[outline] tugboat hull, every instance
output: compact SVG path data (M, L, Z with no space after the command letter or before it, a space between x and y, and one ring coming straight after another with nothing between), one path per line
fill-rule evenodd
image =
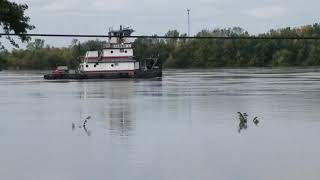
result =
M151 78L162 77L162 73L161 69L151 69L153 70L141 71L143 70L138 70L133 73L75 73L55 74L48 74L44 75L44 79L49 80L69 79L77 80L86 79L120 79L124 78L131 79L142 79Z

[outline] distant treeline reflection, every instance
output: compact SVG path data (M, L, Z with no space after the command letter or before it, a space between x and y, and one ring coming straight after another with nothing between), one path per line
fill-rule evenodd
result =
M139 38L134 41L135 56L138 58L155 57L159 57L165 67L178 68L203 67L245 67L252 66L256 67L273 66L307 66L320 65L320 41L316 40L225 40L203 39L157 39ZM81 43L81 47L79 50L79 40L73 39L69 47L61 48L57 48L45 44L44 40L37 39L28 44L26 49L15 49L11 52L4 50L0 50L0 69L10 68L13 69L51 69L60 65L67 65L74 69L77 65L79 56L84 54L87 50L92 50L101 49L105 41L96 40L92 40ZM259 36L284 36L288 37L301 36L306 36L310 37L315 36L320 37L320 23L303 26L295 28L284 28L276 30L271 30L268 32ZM224 29L204 30L196 34L199 36L226 36L230 37L245 36L251 36L248 32L238 27ZM171 30L164 35L168 36L181 37L187 35L179 33L177 30Z

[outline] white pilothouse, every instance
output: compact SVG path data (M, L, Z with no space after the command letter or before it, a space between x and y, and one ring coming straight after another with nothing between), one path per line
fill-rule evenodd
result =
M134 71L139 69L139 62L134 59L133 52L132 44L126 36L130 36L133 30L128 27L122 29L121 25L119 30L110 30L109 35L108 42L100 53L98 50L94 51L88 51L80 64L80 73L126 73L129 75L134 75Z

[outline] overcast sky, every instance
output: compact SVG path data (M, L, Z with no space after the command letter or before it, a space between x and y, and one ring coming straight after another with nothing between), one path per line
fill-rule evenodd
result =
M31 32L36 33L60 33L83 34L105 34L110 26L115 28L122 24L129 25L135 29L135 35L148 35L157 34L162 35L170 29L176 29L180 32L186 33L187 29L187 13L186 9L191 8L191 35L203 29L223 28L228 27L239 26L253 34L265 32L272 28L277 28L289 26L298 26L320 22L320 0L232 0L130 0L16 0L16 2L28 4L29 8L27 12L31 19L31 24L35 25L36 29ZM51 38L46 38L47 43L58 46L70 44L71 39Z

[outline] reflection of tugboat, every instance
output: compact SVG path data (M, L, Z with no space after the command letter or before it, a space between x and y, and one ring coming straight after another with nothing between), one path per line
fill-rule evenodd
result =
M133 31L134 30L128 27L124 28L120 25L120 30L111 30L108 35L109 35L108 42L102 51L87 51L86 54L79 65L79 70L75 73L69 73L64 67L62 72L57 68L52 74L43 75L45 79L90 79L133 78L148 78L161 77L162 75L161 63L159 62L157 58L152 58L140 60L135 59L133 55L133 51L132 44L126 37L130 36Z

